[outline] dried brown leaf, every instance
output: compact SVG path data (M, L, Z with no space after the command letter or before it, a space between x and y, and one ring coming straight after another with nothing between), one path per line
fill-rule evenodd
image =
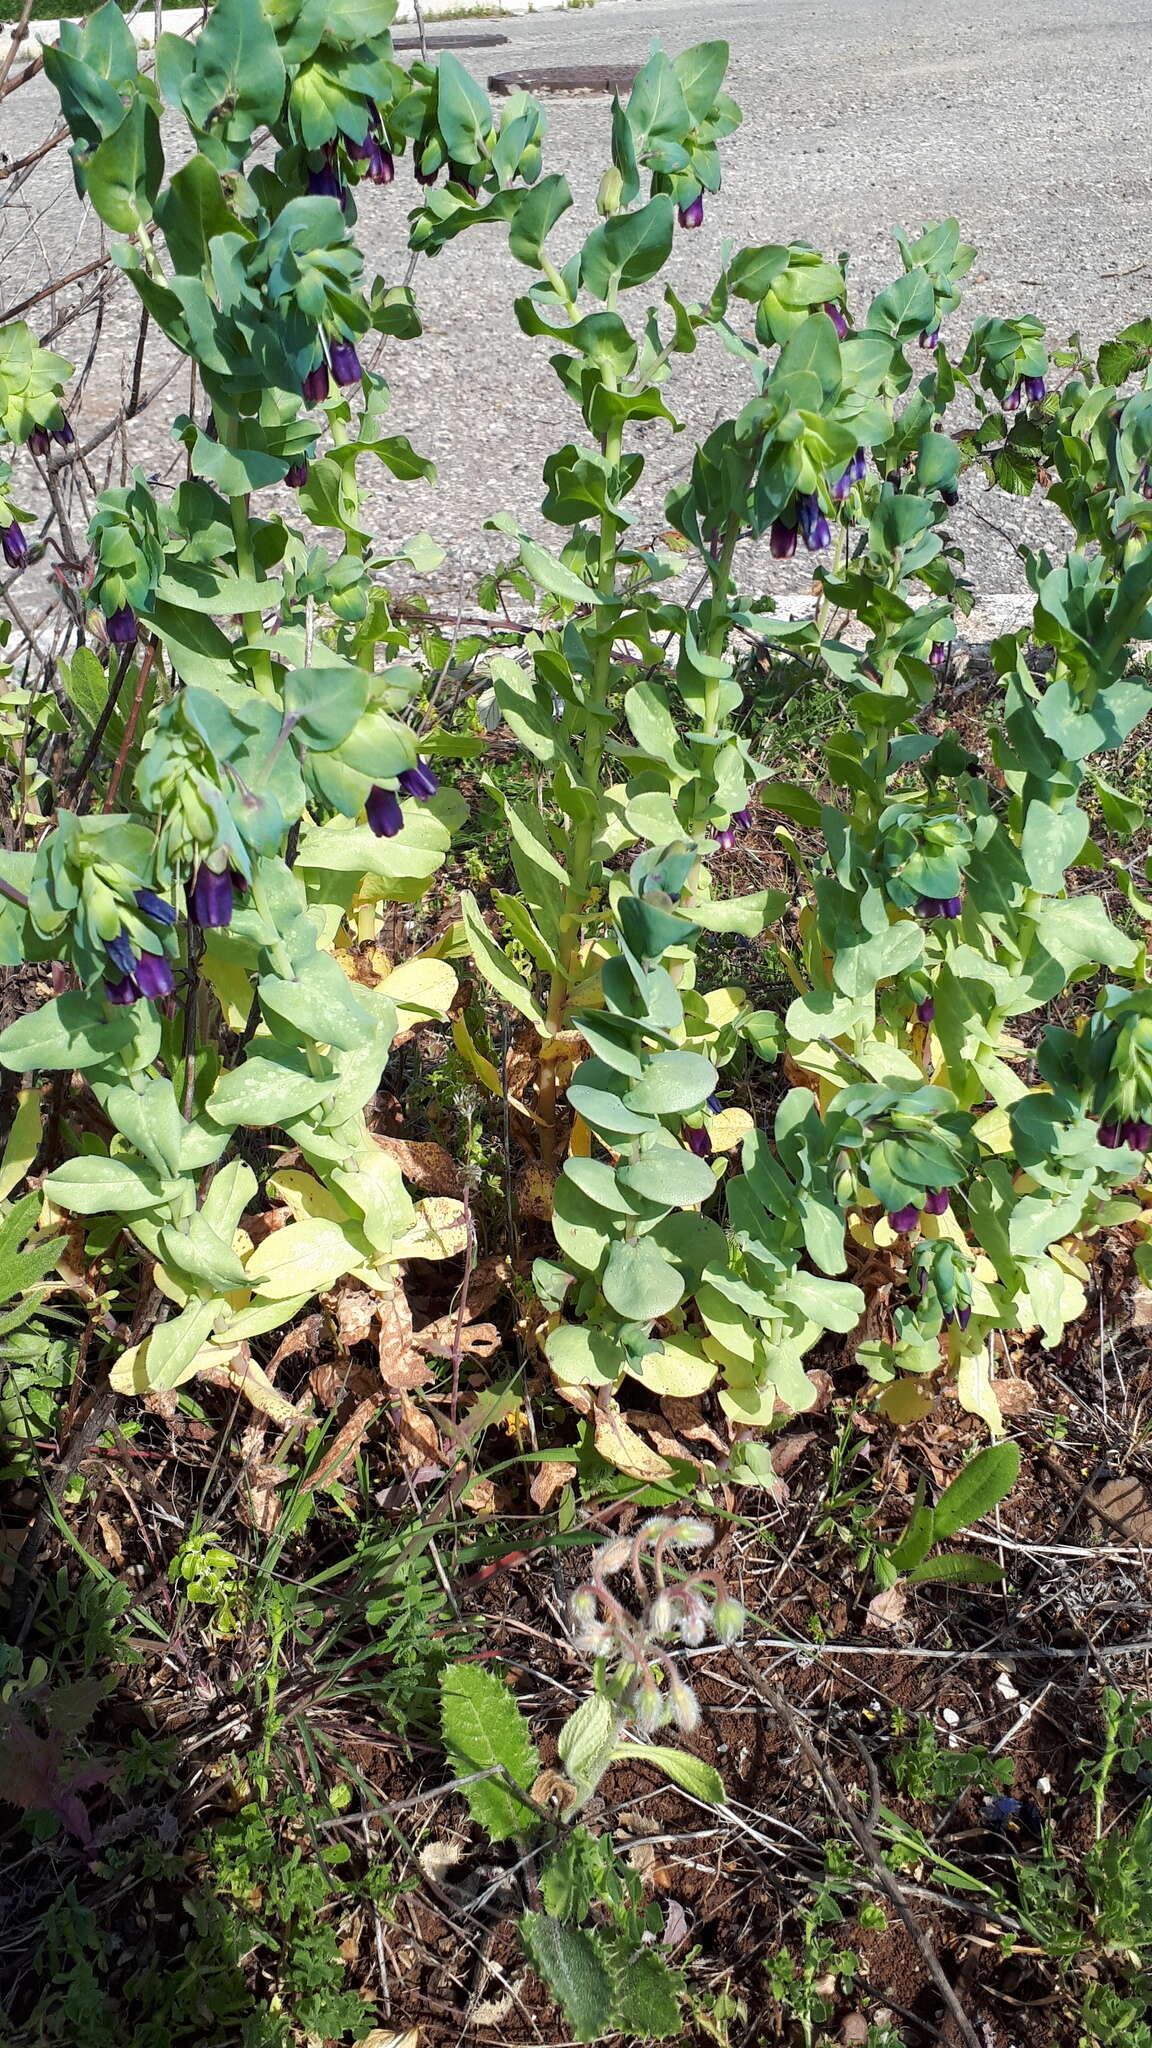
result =
M400 1457L409 1471L417 1471L430 1464L443 1464L444 1460L437 1426L430 1416L415 1404L403 1390L389 1406L395 1423Z
M783 1477L790 1471L810 1445L816 1441L815 1433L810 1431L794 1431L781 1436L773 1446L771 1454L772 1468L778 1477Z
M433 1195L461 1198L466 1190L462 1168L442 1146L430 1141L419 1141L376 1133L375 1142L395 1160L406 1178L419 1188Z
M447 1315L439 1318L414 1334L413 1342L420 1352L441 1357L451 1357L455 1351L457 1339L457 1316ZM459 1334L459 1354L486 1359L499 1349L502 1340L501 1333L493 1324L485 1322L466 1322Z
M898 1583L876 1595L869 1603L866 1618L866 1631L895 1628L903 1622L906 1610L907 1596L905 1588Z
M123 1564L124 1558L123 1546L117 1527L111 1516L105 1513L99 1513L96 1518L108 1556L114 1566L119 1567Z
M516 1184L516 1205L519 1216L524 1220L548 1222L552 1214L556 1177L554 1173L537 1164L529 1164L520 1175Z
M542 1512L547 1510L553 1499L576 1475L577 1467L573 1464L558 1461L544 1463L538 1468L529 1489L533 1502Z

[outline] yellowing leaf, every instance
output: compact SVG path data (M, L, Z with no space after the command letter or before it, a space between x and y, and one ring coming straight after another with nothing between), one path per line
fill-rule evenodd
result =
M714 1153L726 1153L734 1151L755 1126L753 1117L744 1109L731 1105L716 1116L705 1118L705 1127Z
M1003 1108L994 1108L975 1120L972 1126L972 1134L985 1150L999 1156L1007 1156L1012 1152L1013 1144L1010 1118L1007 1110Z
M882 1390L876 1404L878 1410L898 1426L909 1426L924 1419L933 1409L935 1398L931 1384L917 1377L908 1376L898 1378Z
M431 1018L446 1019L456 995L458 983L456 973L448 961L424 955L404 962L387 975L383 986L385 995L396 1005L401 1030Z
M352 1213L349 1205L342 1201L310 1173L296 1169L283 1169L268 1181L269 1192L285 1203L297 1223L316 1218L340 1223L350 1219Z
M596 1449L606 1461L629 1476L646 1483L659 1483L672 1477L672 1468L627 1425L614 1403L607 1413L597 1407L594 1412L594 1433Z
M481 1053L474 1043L463 1015L459 1014L452 1019L452 1036L456 1048L476 1076L489 1091L498 1097L502 1097L504 1093L499 1072L492 1062Z
M34 1087L19 1091L16 1112L0 1166L0 1200L6 1199L25 1176L39 1151L41 1140L41 1099L43 1091Z
M625 1370L656 1394L676 1398L690 1398L703 1392L713 1384L717 1369L715 1362L696 1347L685 1342L669 1339L664 1341L663 1350L647 1352L638 1365L630 1365Z
M714 1032L718 1032L738 1019L747 1007L747 995L743 989L735 986L724 986L711 991L703 998L703 1006L709 1024Z
M961 1357L957 1380L957 1395L962 1407L984 1420L993 1436L1002 1436L1004 1427L1002 1414L993 1386L989 1365L988 1346L982 1342L979 1348Z
M246 1270L266 1302L303 1294L305 1298L328 1287L362 1260L362 1251L352 1246L338 1222L317 1218L295 1223L273 1232L252 1250Z
M415 1258L442 1260L460 1255L466 1248L467 1228L463 1203L444 1197L433 1197L416 1204L416 1221L414 1227L394 1244L388 1258L393 1261Z

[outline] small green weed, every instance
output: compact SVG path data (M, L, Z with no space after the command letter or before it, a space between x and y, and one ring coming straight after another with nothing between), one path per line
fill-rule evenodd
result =
M1009 1758L992 1756L987 1748L978 1744L967 1750L942 1747L929 1717L918 1716L914 1740L893 1749L888 1763L897 1788L917 1801L934 1804L951 1802L974 1786L990 1793L1006 1789L1012 1782L1013 1766Z

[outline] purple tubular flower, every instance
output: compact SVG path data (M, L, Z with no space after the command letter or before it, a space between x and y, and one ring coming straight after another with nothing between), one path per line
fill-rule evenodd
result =
M839 340L843 341L848 335L848 322L843 310L836 302L825 302L822 309L832 323Z
M51 430L52 438L62 447L73 445L75 441L75 433L70 423L66 417L62 417L61 425Z
M367 821L375 836L390 838L397 835L403 827L404 821L402 806L395 792L375 785L370 792L365 806Z
M797 528L795 523L790 524L782 517L778 517L772 524L770 535L770 552L774 559L788 559L795 554L797 542Z
M136 1002L139 993L132 975L128 975L114 982L105 981L105 993L108 1000L115 1005L126 1006Z
M954 487L941 487L940 496L944 505L951 508L959 504L959 491Z
M849 496L855 480L854 473L854 465L850 464L834 481L831 488L831 494L834 504L842 504Z
M438 778L427 761L420 757L415 767L401 772L397 778L401 790L407 796L423 801L427 801L436 794L440 786Z
M966 1305L960 1307L957 1311L957 1321L962 1332L966 1331L970 1323L972 1315L972 1307Z
M916 915L924 919L935 919L943 914L943 900L923 895L918 898L915 908Z
M170 963L164 955L142 951L135 970L135 979L140 994L147 999L155 999L170 994L173 988L173 976Z
M25 562L29 553L27 539L17 521L13 521L9 526L0 530L0 544L6 564L12 568L20 568Z
M753 821L751 811L745 807L733 814L733 823L737 825L743 830L750 829Z
M939 327L937 326L929 330L922 331L920 338L920 344L924 349L934 352L939 344Z
M722 1106L718 1095L712 1094L707 1099L705 1107L709 1115L716 1116L721 1114Z
M300 488L308 481L309 467L306 457L292 463L287 470L284 481L289 486L296 489Z
M1012 413L1019 409L1022 397L1022 386L1018 383L1008 394L1003 401L1003 408L1005 412Z
M862 483L865 479L867 467L867 451L860 447L856 452L852 462L849 466L855 483Z
M228 868L219 874L202 863L196 869L188 895L189 916L193 923L205 929L228 927L232 919L234 903L234 888L232 874Z
M947 658L947 643L933 642L930 648L929 657L929 664L935 668L940 668L945 665Z
M725 828L713 828L713 837L720 849L726 852L733 851L735 844L735 835L730 826Z
M132 646L138 638L138 622L133 608L126 603L106 615L106 626L109 643L118 646Z
M129 935L123 927L114 938L106 942L106 950L113 965L122 977L130 977L135 973L137 964L136 957Z
M174 906L150 889L143 888L135 892L135 903L140 911L157 923L170 927L176 923L178 914Z
M1141 1119L1125 1121L1122 1133L1124 1143L1139 1153L1146 1153L1152 1146L1152 1124Z
M435 185L439 172L439 166L429 171L422 169L418 160L414 165L414 172L416 180L421 186L428 187Z
M925 999L917 1005L916 1013L917 1021L923 1025L929 1025L935 1020L935 1001L930 997Z
M701 193L685 205L678 207L678 217L681 228L690 230L698 228L702 225L704 214L703 194Z
M326 162L319 170L309 170L307 178L307 192L309 196L326 196L336 198L344 209L347 202L347 194L332 164Z
M711 1145L707 1131L702 1128L688 1128L684 1133L688 1149L696 1156L704 1159L711 1158Z
M302 381L302 395L306 402L313 405L321 403L330 395L330 379L327 361L321 361L308 371Z
M49 454L51 447L51 436L49 430L37 424L28 435L27 445L31 452L40 457L44 457Z
M963 908L963 901L959 895L942 900L940 913L945 919L956 920L961 916Z
M925 1209L928 1214L934 1216L940 1216L947 1212L949 1205L949 1195L946 1189L926 1190Z
M945 1328L950 1327L955 1319L954 1310L947 1309L942 1312L942 1323Z
M1027 377L1023 380L1025 393L1030 403L1040 403L1046 398L1047 392L1046 379L1042 376L1036 377Z
M898 1234L907 1235L915 1229L919 1220L919 1210L914 1204L910 1204L899 1210L888 1214L889 1225Z
M813 553L829 546L831 539L830 525L817 496L813 493L802 495L798 501L798 514L799 526L806 548Z
M350 386L360 381L362 372L357 352L353 343L344 339L333 339L329 345L329 359L332 376L340 387Z
M1098 1143L1106 1149L1118 1149L1122 1141L1122 1132L1120 1124L1114 1122L1102 1123L1098 1126L1097 1137Z
M347 144L348 155L355 161L364 165L364 174L370 181L379 185L386 185L393 181L395 173L394 160L391 153L381 142L377 134L370 128L363 142Z

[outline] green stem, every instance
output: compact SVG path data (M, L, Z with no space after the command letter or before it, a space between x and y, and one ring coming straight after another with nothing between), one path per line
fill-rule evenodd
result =
M248 494L243 494L230 498L230 513L238 577L257 580L250 521ZM272 696L275 689L271 656L268 650L254 647L250 656L254 684L263 695ZM222 445L234 450L238 443L238 419L214 406L217 431ZM241 614L245 639L251 644L262 635L263 623L260 611L247 611Z

